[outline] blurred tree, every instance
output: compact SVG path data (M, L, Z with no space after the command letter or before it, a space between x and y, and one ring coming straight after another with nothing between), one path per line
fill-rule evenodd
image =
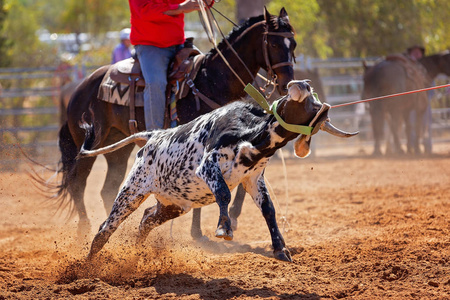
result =
M335 2L331 5L328 0L317 0L320 6L320 18L325 26L324 30L328 33L328 44L333 50L332 56L339 57L347 57L351 56L358 57L385 55L391 53L402 52L409 46L413 44L420 44L429 49L429 53L442 50L450 46L449 35L448 14L450 10L450 2L446 0L403 0L395 1L373 0L346 0Z
M130 15L127 1L117 0L104 0L100 1L96 0L63 0L64 5L62 7L64 8L58 23L52 23L53 27L53 30L77 34L77 43L80 49L81 45L79 37L80 33L89 33L96 39L101 39L101 35L108 31L118 31L125 27L129 27L129 23Z
M268 8L272 14L277 14L282 7L284 6L288 13L290 21L295 30L296 34L295 38L298 44L296 52L312 56L326 57L332 53L331 49L327 44L327 39L328 35L322 23L319 15L320 11L320 8L317 0L313 0L291 1L287 2L282 0L274 0L269 3Z
M272 0L269 5L270 9L285 6L290 16L290 20L297 32L296 38L299 43L297 51L310 56L329 57L360 57L385 55L389 53L402 52L409 46L413 44L421 44L425 46L430 54L450 48L450 35L448 19L450 8L450 0L399 0L395 1L375 0L342 0L332 2L328 0L310 0L286 2L281 0Z
M45 65L51 60L51 51L50 47L40 42L35 32L40 28L38 21L39 14L37 8L37 3L33 1L21 0L5 0L3 8L7 11L7 17L3 24L1 35L6 41L2 46L1 51L5 53L5 57L9 60L8 65L14 67L20 67L24 66L31 67Z
M119 30L125 27L129 27L130 14L129 9L128 2L121 0L104 0L100 1L96 0L62 0L58 6L63 8L61 16L58 23L54 24L52 29L67 32L84 32L96 35L113 30ZM58 0L50 0L54 2Z
M253 16L257 16L263 14L264 11L263 8L270 0L255 0L251 1L243 0L236 0L236 16L238 23L242 23L246 19Z
M256 0L252 1L238 0L222 0L213 7L235 21L253 15L263 13L262 5L267 5L270 12L275 15L284 6L296 31L296 39L298 43L297 54L303 54L314 57L334 57L377 56L395 52L401 52L412 44L423 44L427 49L427 53L433 53L450 47L450 33L448 19L450 8L450 0L399 0L395 1L375 0L342 0L338 1L320 0L285 1L281 0ZM116 31L129 26L129 8L126 0L0 0L0 66L30 66L55 63L55 53L50 46L39 42L36 32L40 29L46 29L52 32L76 33L80 34L85 32L91 35L92 50L82 55L95 64L107 63L110 55L110 45L106 44L105 32ZM186 14L186 20L190 22L188 30L202 30L196 13ZM225 34L233 26L219 15L215 14ZM212 45L206 44L206 51Z
M7 12L5 4L5 0L0 0L0 67L8 67L10 64L10 60L8 56L7 55L8 41L6 37L5 36L4 28L7 16Z

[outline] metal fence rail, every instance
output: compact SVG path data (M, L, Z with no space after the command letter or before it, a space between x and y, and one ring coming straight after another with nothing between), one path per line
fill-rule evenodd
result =
M0 82L4 86L0 88L0 134L1 138L0 147L0 165L7 163L9 157L2 155L2 151L9 151L12 147L5 142L5 137L13 134L19 141L23 135L32 134L36 135L31 143L25 143L21 146L27 149L34 149L36 153L43 153L56 150L57 131L59 127L58 108L53 100L59 96L60 87L55 85L55 79L62 74L54 67L35 68L0 69ZM363 84L362 78L363 70L362 63L363 59L357 58L320 60L306 57L300 57L295 67L301 69L310 68L318 68L327 98L327 102L332 105L359 100ZM334 123L348 130L358 130L362 133L359 138L346 141L346 145L369 143L371 138L370 117L367 110L357 111L355 106L344 109L338 109L330 111L330 115ZM450 135L450 95L442 92L436 97L440 104L432 110L434 122L432 126L435 142L448 142ZM47 99L53 106L19 107L5 107L2 103L16 99ZM52 120L45 124L35 125L27 123L21 124L20 119L28 116L33 116L37 118L46 118ZM368 65L374 64L379 58L374 57L364 59ZM82 67L88 74L98 66ZM54 138L40 140L39 134L43 134ZM12 118L16 119L13 127L10 122L4 122ZM320 139L316 139L319 144L331 142ZM448 82L449 78L441 76L439 80ZM75 73L75 68L67 72ZM53 161L58 158L53 154ZM16 82L21 84L10 84Z

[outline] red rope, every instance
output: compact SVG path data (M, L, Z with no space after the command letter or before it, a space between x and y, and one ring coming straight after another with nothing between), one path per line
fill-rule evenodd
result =
M421 92L437 89L448 87L450 87L450 84L446 84L444 85L443 85L432 87L414 90L406 92L399 93L388 95L372 98L357 101L340 104L331 106L331 108L335 108L340 107L351 105L378 100L388 98L405 95Z

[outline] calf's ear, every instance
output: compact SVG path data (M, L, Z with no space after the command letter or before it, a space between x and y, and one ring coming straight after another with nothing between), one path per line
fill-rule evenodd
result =
M296 156L300 158L305 158L309 156L311 152L310 147L310 143L311 139L310 136L302 135L295 141L294 146L294 151Z

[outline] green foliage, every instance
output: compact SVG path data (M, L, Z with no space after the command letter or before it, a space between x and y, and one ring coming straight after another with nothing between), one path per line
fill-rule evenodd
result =
M332 51L326 44L328 35L327 35L319 15L320 11L320 8L317 0L288 1L274 0L268 4L268 10L273 14L277 14L283 6L288 12L290 21L295 30L296 34L295 38L298 44L296 52L313 56L327 57Z
M304 54L315 57L355 57L378 56L398 52L402 52L409 46L416 44L423 44L430 54L450 48L450 35L448 19L450 8L450 0L399 0L395 1L375 0L342 0L338 1L322 0L308 0L287 2L280 0L274 0L269 5L270 9L285 6L290 16L290 20L297 32L298 51Z
M81 32L87 32L93 34L94 36L107 31L115 30L119 30L125 27L129 27L130 11L129 13L128 1L118 0L104 0L100 1L96 0L63 0L64 5L59 4L58 6L62 8L59 23L54 26L55 30L80 33Z
M5 21L7 17L7 11L5 5L5 0L0 0L0 67L8 67L9 65L9 59L7 55L8 41L4 34L3 28L4 28Z
M448 14L450 10L450 0L400 0L396 1L374 0L311 0L293 1L273 0L266 5L272 14L278 14L279 10L284 6L296 31L296 39L298 43L297 54L303 54L314 57L358 57L377 56L397 52L403 52L405 48L413 44L423 44L427 49L427 53L434 53L450 47L450 31L448 27ZM41 43L35 33L41 28L58 33L91 33L92 49L88 52L82 53L76 62L91 62L95 64L108 64L112 45L106 43L105 32L116 31L129 26L130 13L127 0L0 0L0 66L31 66L54 65L58 62L57 51L53 46ZM236 0L222 0L213 6L235 21ZM201 30L200 22L197 13L186 14L186 20L189 25L188 30ZM219 15L214 13L225 35L233 26ZM207 51L211 46L203 41L202 50Z
M10 0L5 0L3 8L6 12L7 16L3 21L0 35L4 40L0 51L7 60L4 65L15 67L20 67L24 66L31 67L35 67L45 65L51 61L50 56L51 51L50 47L42 44L37 37L36 32L39 27L39 15L36 4L30 1Z

